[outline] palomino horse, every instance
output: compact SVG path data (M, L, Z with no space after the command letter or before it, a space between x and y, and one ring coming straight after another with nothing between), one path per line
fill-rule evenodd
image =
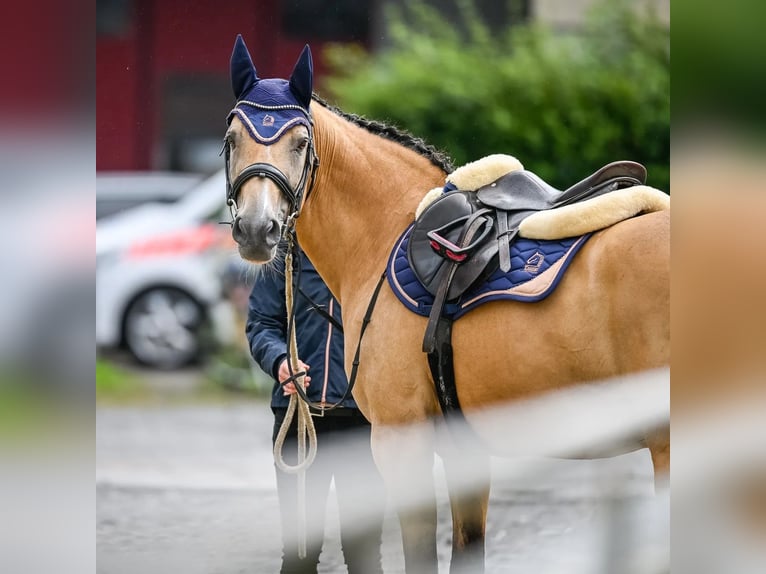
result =
M243 259L262 264L275 256L282 229L291 212L301 209L295 230L302 247L341 304L346 342L346 366L349 373L365 312L395 242L411 221L424 192L443 183L450 163L423 142L387 126L338 112L313 95L310 52L305 48L289 80L260 79L240 37L232 55L232 83L238 103L229 116L229 128L225 136L231 203L234 211L233 236ZM595 234L577 255L554 295L535 304L502 301L487 303L455 323L453 337L455 374L459 399L469 425L474 412L490 405L528 398L583 382L669 364L669 212L658 212L630 219ZM373 452L384 479L395 494L419 487L433 492L434 434L419 425L415 431L403 423L424 422L441 415L425 354L420 350L427 319L406 310L387 286L383 287L364 338L354 398L372 425ZM452 570L483 571L483 550L489 487L489 455L474 454L470 464L486 470L486 482L478 493L451 495L453 526ZM400 512L406 572L437 572L435 496L423 511ZM665 429L645 434L641 443L650 449L656 472L669 466L669 433ZM449 484L452 467L467 462L447 456L444 461Z

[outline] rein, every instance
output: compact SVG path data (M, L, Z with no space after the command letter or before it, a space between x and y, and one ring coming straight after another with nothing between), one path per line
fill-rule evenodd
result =
M300 286L300 269L299 267L298 280L296 287L298 294L305 299L309 306L326 320L332 324L335 329L342 333L344 332L343 325L334 317L321 305L315 302ZM287 280L284 273L279 273L279 271L275 270L277 273L282 275Z
M385 278L385 271L380 277L371 297L363 319L359 337L352 364L352 368L347 387L343 395L337 402L330 404L311 401L301 385L296 384L295 389L302 400L313 410L317 416L324 416L325 412L339 408L351 395L357 378L360 362L361 346L364 334L371 320L374 309ZM288 369L291 375L280 384L283 386L307 375L306 371L294 371L288 354ZM294 327L294 320L296 313L296 301L293 299L293 306L290 310L288 324L288 338ZM336 321L326 313L328 320ZM300 269L297 280L300 281Z

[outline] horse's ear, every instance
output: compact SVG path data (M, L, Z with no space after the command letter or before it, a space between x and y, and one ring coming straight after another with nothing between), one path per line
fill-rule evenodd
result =
M239 100L259 81L256 70L241 34L238 34L235 43L230 62L230 72L232 88L236 99Z
M289 83L291 90L298 100L301 105L308 109L311 101L313 80L313 63L310 48L306 44L292 72Z

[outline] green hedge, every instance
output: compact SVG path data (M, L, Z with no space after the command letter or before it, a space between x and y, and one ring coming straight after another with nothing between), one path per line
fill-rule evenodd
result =
M650 185L669 190L669 31L648 14L636 15L624 0L598 5L578 34L556 35L540 26L515 26L501 37L493 36L468 2L461 2L465 26L458 31L430 7L417 3L402 11L388 10L388 48L372 55L355 46L330 46L325 54L333 74L323 84L342 109L392 123L408 130L451 154L457 166L491 153L508 153L517 156L526 167L558 186L568 186L611 160L632 159L647 165Z

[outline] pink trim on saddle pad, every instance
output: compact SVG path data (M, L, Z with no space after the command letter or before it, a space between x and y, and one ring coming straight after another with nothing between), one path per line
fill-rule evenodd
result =
M547 269L532 279L513 288L502 290L488 291L470 299L461 302L460 309L467 309L489 297L500 298L504 295L517 295L525 297L534 298L541 296L548 290L557 279L564 266L568 264L570 253L579 250L580 244L586 240L589 236L582 236L573 244L565 254Z

